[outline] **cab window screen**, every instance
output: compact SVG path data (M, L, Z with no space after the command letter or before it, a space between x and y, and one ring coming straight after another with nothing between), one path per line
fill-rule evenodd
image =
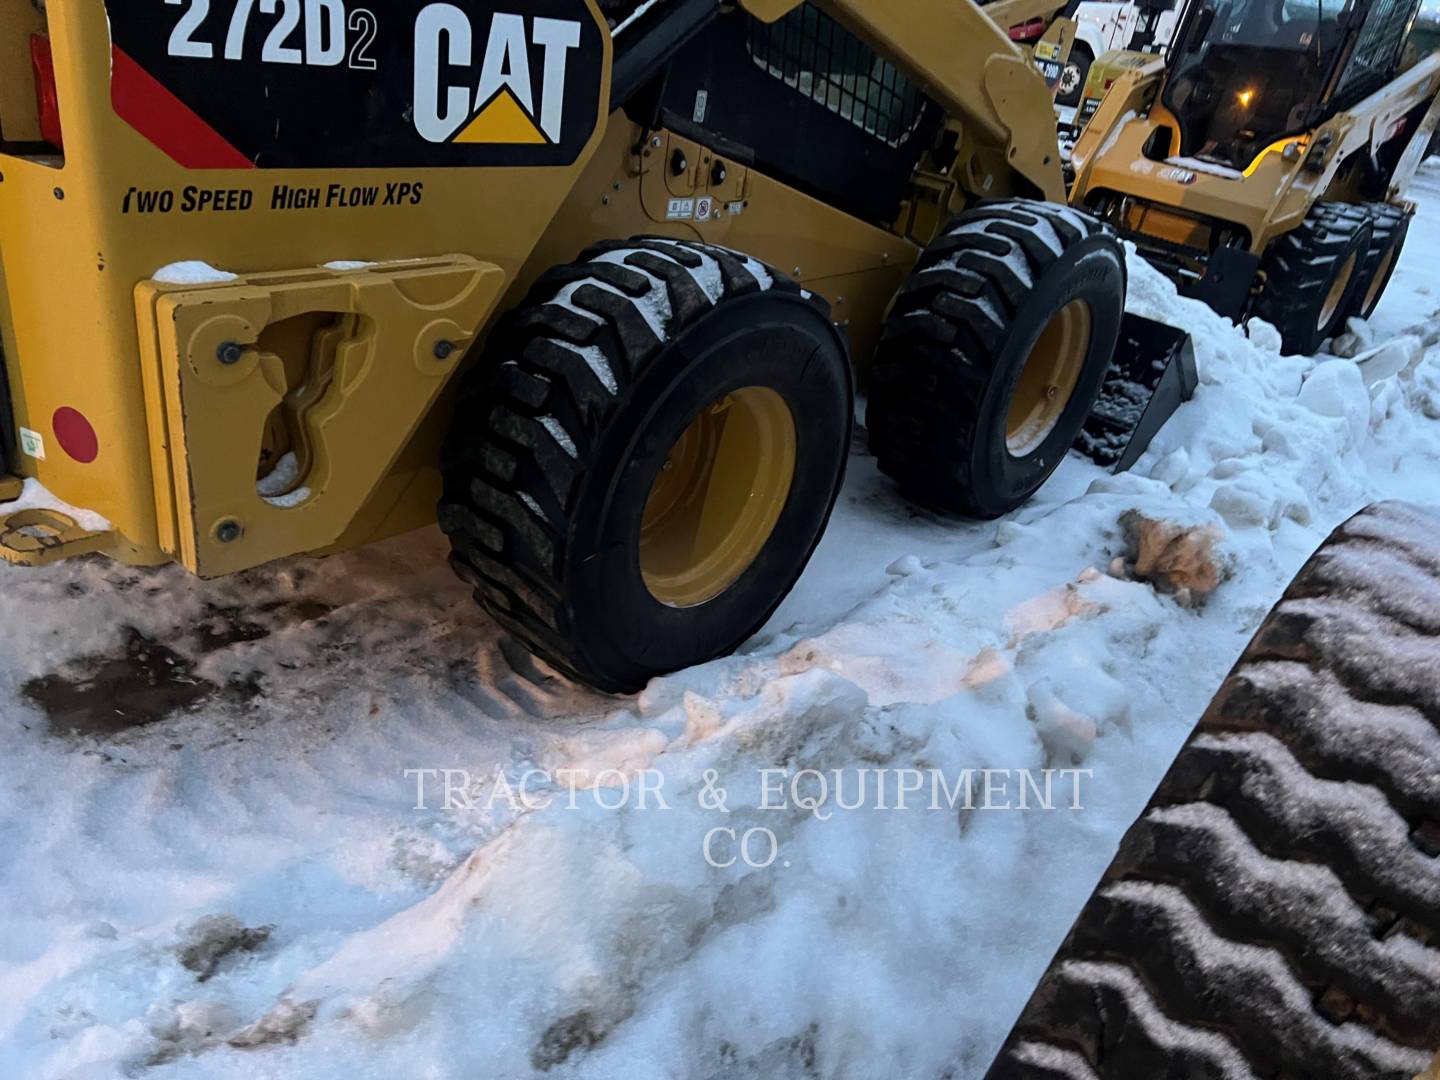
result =
M1387 81L1398 62L1403 44L1417 5L1414 0L1378 0L1369 11L1335 95L1339 107L1347 107L1380 88Z
M827 16L805 4L771 25L751 19L748 46L753 62L773 76L891 147L899 147L911 136L919 122L923 100L920 90L892 65Z

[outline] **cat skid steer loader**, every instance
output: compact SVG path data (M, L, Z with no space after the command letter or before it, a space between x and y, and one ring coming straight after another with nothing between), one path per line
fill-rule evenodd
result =
M1414 207L1403 198L1440 119L1440 55L1431 55L1404 70L1405 46L1420 0L1191 0L1167 58L1140 53L1110 53L1086 93L1105 96L1073 149L1072 203L1112 223L1185 290L1235 319L1255 314L1279 327L1286 352L1311 354L1351 316L1367 317L1379 303L1404 242Z
M729 652L762 625L800 575L834 507L852 440L852 366L870 383L868 429L878 463L911 495L955 512L1000 516L1035 493L1079 437L1103 461L1125 466L1195 381L1185 335L1123 316L1127 272L1119 241L1093 218L1066 206L1050 94L1027 54L970 0L742 0L658 0L630 5L590 0L0 0L0 318L5 356L0 556L31 565L97 551L136 565L176 561L200 576L226 575L295 554L328 554L437 521L453 542L453 565L506 630L563 671L607 690L635 690L653 676ZM1114 358L1118 369L1170 368L1154 403L1091 415Z

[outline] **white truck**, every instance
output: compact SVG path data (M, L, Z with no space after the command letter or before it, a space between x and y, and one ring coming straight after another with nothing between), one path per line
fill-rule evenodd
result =
M1096 58L1114 49L1160 52L1168 45L1175 31L1179 13L1177 0L1143 0L1139 3L1101 0L1072 0L1063 13L1077 24L1070 58L1061 75L1056 100L1063 113L1071 112L1081 101L1090 66Z

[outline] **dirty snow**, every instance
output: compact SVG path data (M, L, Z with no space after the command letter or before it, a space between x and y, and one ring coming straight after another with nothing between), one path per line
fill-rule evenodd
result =
M657 681L635 698L608 698L568 684L496 632L449 573L434 529L324 561L295 560L213 583L91 559L38 572L0 569L0 611L12 632L0 673L0 1075L22 1077L728 1077L980 1077L1117 843L1252 632L1302 562L1333 526L1376 497L1440 502L1440 301L1426 257L1440 239L1440 171L1418 181L1421 215L1364 350L1411 338L1376 368L1335 357L1281 358L1271 328L1233 329L1132 258L1132 307L1193 330L1202 384L1132 473L1114 477L1073 456L1035 502L997 524L949 520L901 502L858 444L837 518L798 588L742 654ZM1132 510L1211 543L1228 576L1191 608L1135 576L1123 519ZM707 864L703 840L715 828L771 830L776 847L768 867ZM1058 769L1053 811L1012 771ZM139 706L163 690L175 705L158 719ZM443 810L446 780L469 809ZM770 840L754 833L750 854L765 863ZM714 862L738 854L721 835Z

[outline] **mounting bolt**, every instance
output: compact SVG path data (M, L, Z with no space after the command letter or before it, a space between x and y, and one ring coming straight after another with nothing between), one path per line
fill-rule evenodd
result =
M456 344L448 340L440 340L435 344L433 352L436 358L443 361L449 359L456 350Z
M219 524L216 530L216 537L221 543L228 544L238 541L243 534L243 528L240 522L234 519L227 519Z
M243 357L243 349L237 342L224 342L217 348L217 358L222 365L232 366L240 362Z
M63 201L66 197L63 189L57 186L53 190L54 197L58 200Z

